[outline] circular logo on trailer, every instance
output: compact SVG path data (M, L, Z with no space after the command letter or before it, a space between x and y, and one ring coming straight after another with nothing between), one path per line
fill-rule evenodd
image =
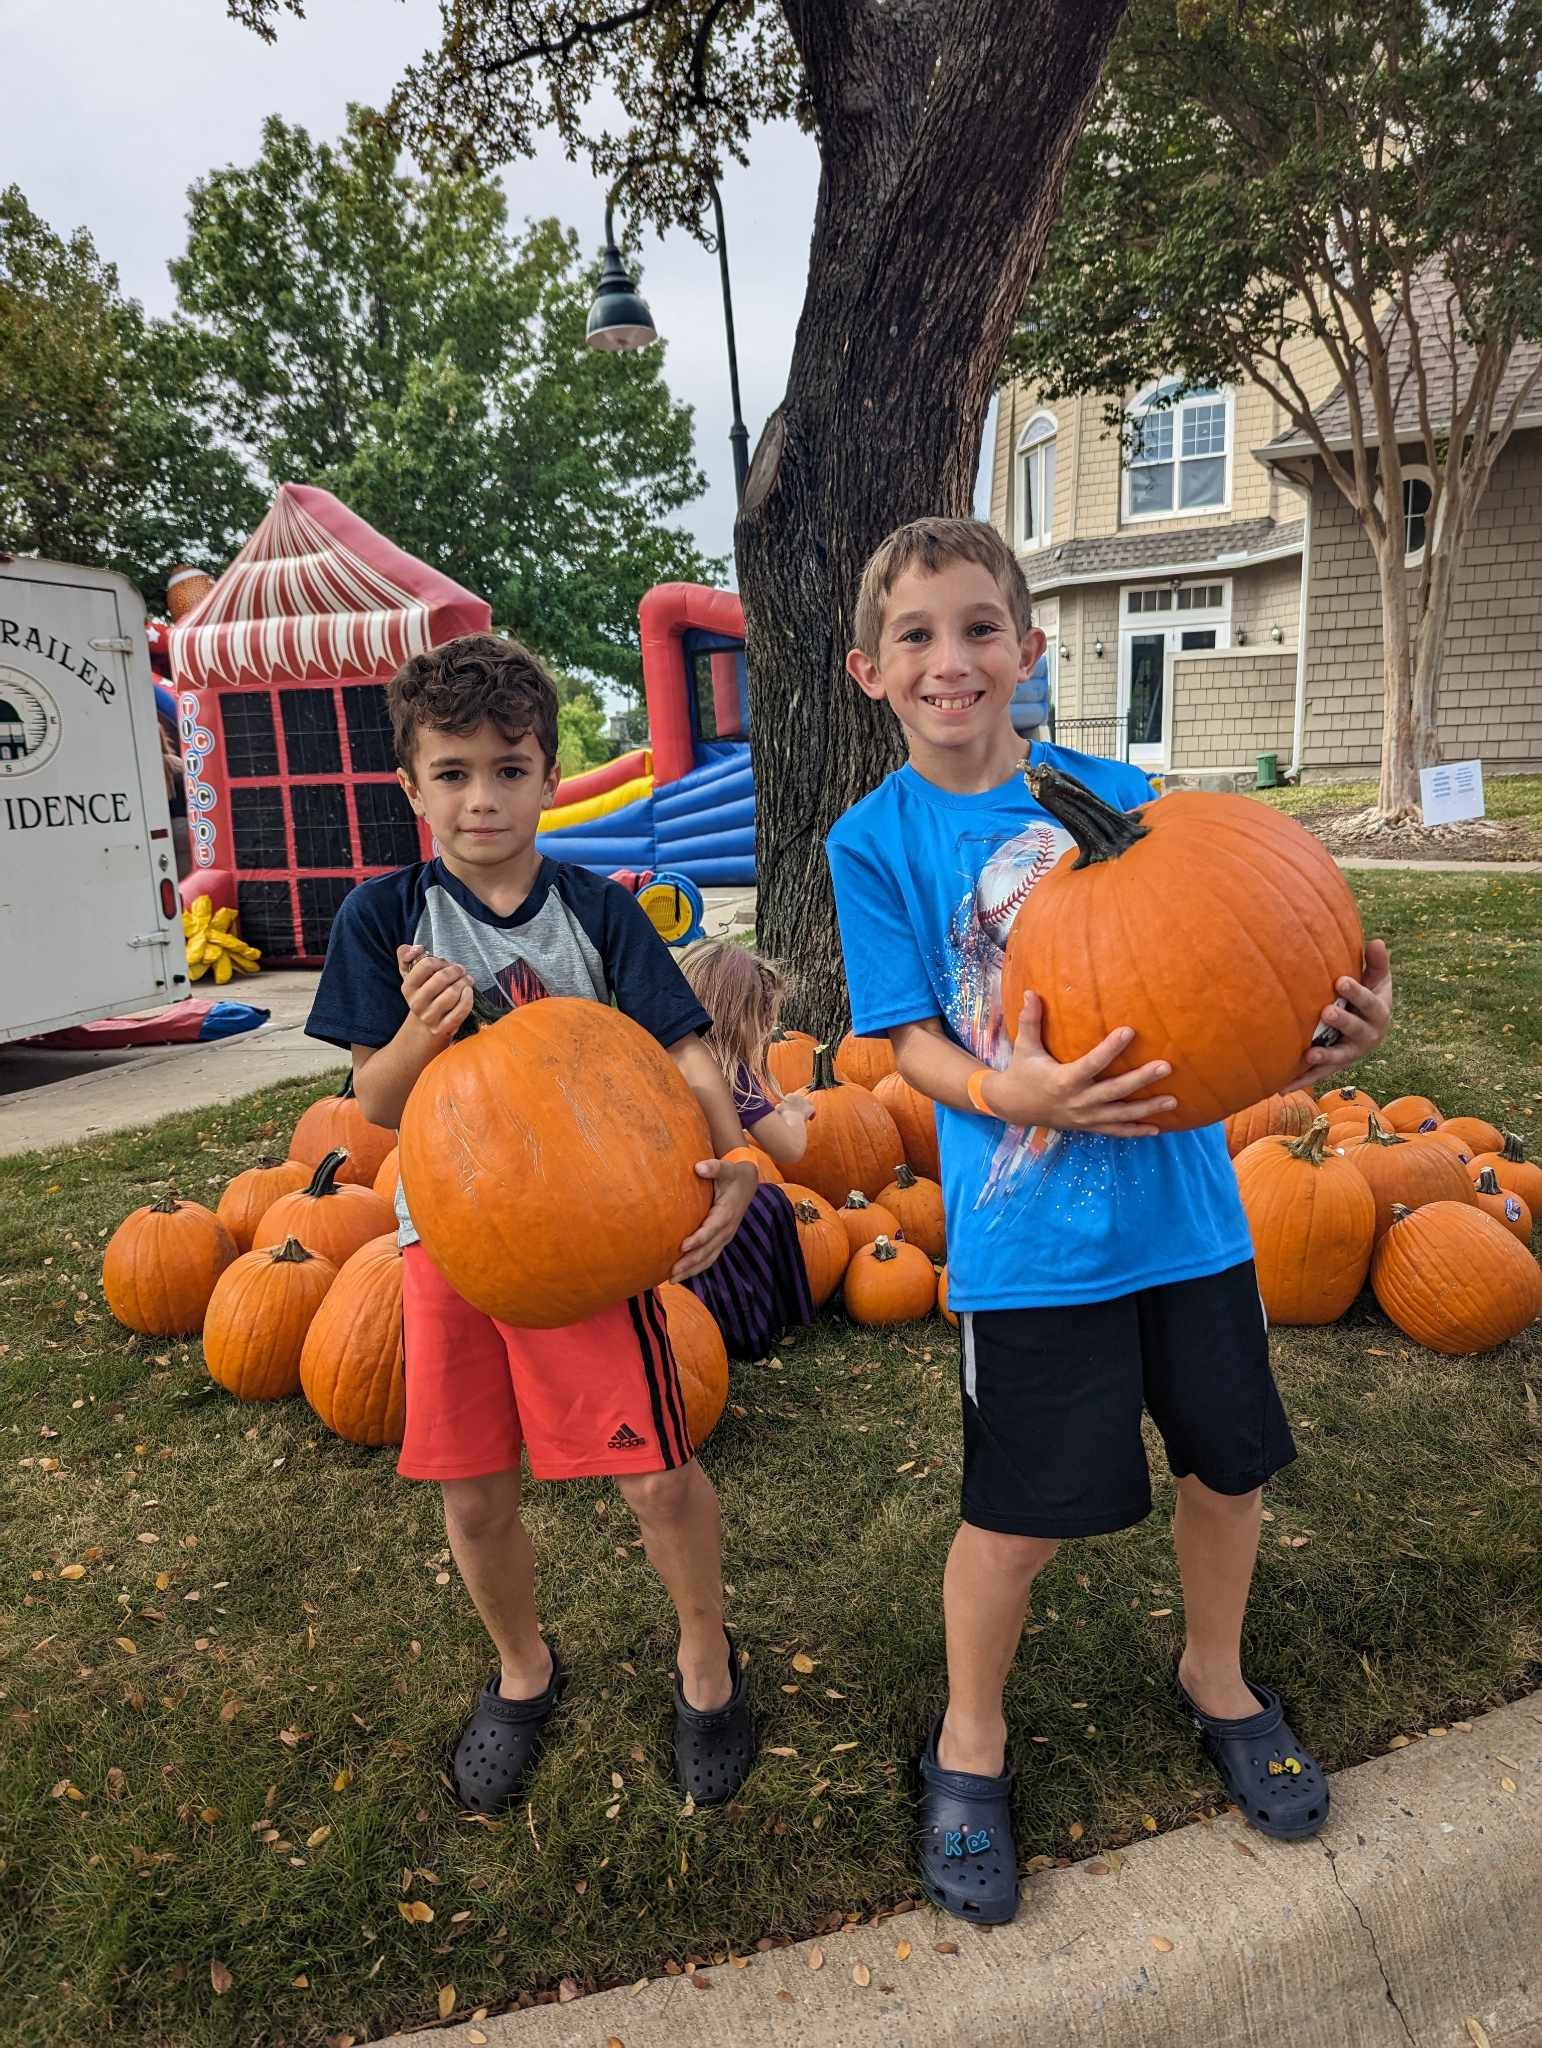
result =
M9 778L34 771L47 763L57 749L62 731L61 717L53 698L36 679L8 666L0 665L0 778Z

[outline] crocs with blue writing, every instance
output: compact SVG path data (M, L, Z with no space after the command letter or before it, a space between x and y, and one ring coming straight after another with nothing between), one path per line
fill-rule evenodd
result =
M1206 1752L1246 1820L1261 1833L1283 1840L1304 1839L1316 1834L1327 1819L1330 1801L1327 1779L1313 1756L1300 1745L1285 1718L1281 1697L1267 1687L1248 1681L1249 1688L1261 1703L1257 1715L1225 1720L1201 1711L1179 1681L1179 1696L1191 1715Z
M1011 1769L993 1777L941 1768L937 1756L938 1721L918 1761L920 1784L920 1846L923 1889L934 1903L954 1916L986 1924L1010 1922L1017 1906L1017 1862L1010 1821Z
M495 1667L452 1751L451 1774L457 1799L465 1810L490 1816L506 1810L520 1794L534 1769L544 1738L547 1723L558 1702L562 1686L562 1669L553 1649L551 1676L543 1693L527 1699L505 1699L499 1691L501 1673Z

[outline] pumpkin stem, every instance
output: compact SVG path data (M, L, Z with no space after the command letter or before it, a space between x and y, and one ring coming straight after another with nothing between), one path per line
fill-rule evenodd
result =
M270 1258L273 1263L308 1263L314 1255L295 1237L289 1235L282 1244L271 1251Z
M843 1085L834 1071L834 1048L829 1042L816 1046L814 1057L812 1078L807 1091L813 1093L838 1087Z
M347 1148L338 1148L327 1154L318 1165L311 1182L305 1192L312 1197L318 1198L337 1194L336 1174L349 1156Z
M1526 1162L1526 1148L1524 1140L1519 1133L1510 1132L1503 1134L1500 1156L1508 1163L1518 1164Z
M850 1190L846 1203L842 1206L849 1209L860 1209L869 1205L866 1196L859 1190Z
M794 1213L799 1223L808 1224L819 1222L821 1213L812 1201L804 1200L794 1204Z
M1292 1156L1314 1166L1323 1166L1326 1157L1324 1145L1330 1119L1324 1114L1319 1114L1304 1133L1298 1137L1284 1140L1285 1148Z
M896 1167L894 1175L894 1183L903 1189L908 1189L916 1186L916 1177L907 1164L903 1162Z
M1484 1195L1497 1196L1503 1193L1493 1167L1484 1167L1480 1172L1475 1184L1477 1192Z
M1388 1146L1410 1142L1405 1135L1389 1130L1379 1119L1375 1112L1369 1112L1367 1119L1367 1134L1364 1143Z
M176 1214L181 1204L181 1198L175 1189L168 1189L147 1206L155 1213L164 1214Z
M1150 828L1139 821L1138 815L1115 810L1075 778L1046 763L1024 769L1024 779L1035 800L1069 831L1079 850L1074 869L1117 858L1149 833Z
M897 1248L886 1235L880 1235L874 1241L871 1248L874 1257L880 1262L887 1262L897 1259Z
M1401 1223L1415 1213L1411 1208L1403 1204L1395 1202L1392 1206L1391 1219L1393 1224Z

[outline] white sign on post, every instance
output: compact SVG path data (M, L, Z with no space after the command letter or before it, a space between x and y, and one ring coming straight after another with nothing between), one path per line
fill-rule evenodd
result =
M1428 826L1457 822L1486 815L1481 761L1474 760L1420 769L1422 821Z

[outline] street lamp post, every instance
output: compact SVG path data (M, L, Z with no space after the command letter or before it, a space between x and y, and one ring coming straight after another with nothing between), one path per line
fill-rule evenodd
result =
M653 316L622 261L613 228L614 190L607 202L605 218L606 248L601 279L588 318L585 342L597 350L617 352L645 347L659 339ZM716 233L707 238L709 247L717 253L720 266L733 419L730 432L737 502L742 504L748 467L748 433L742 414L725 224L716 180L710 182Z

